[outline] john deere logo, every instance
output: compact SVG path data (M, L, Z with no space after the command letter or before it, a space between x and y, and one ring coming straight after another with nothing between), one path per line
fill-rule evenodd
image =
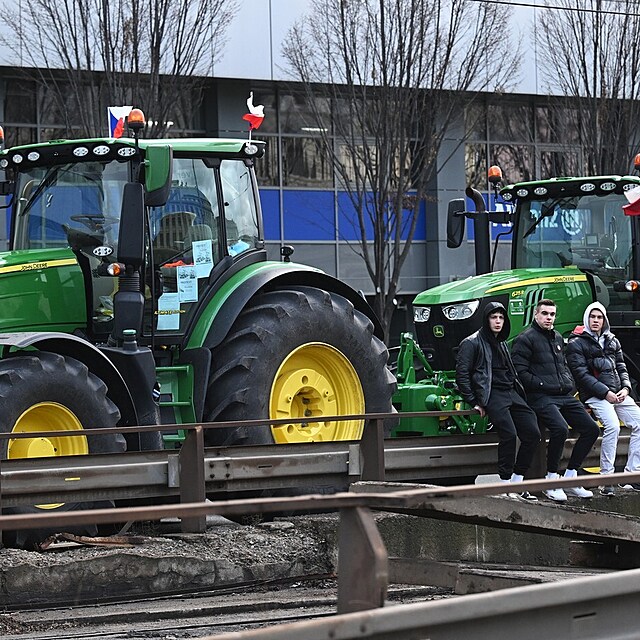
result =
M444 332L444 327L441 325L435 325L433 328L433 333L436 338L440 338L444 337L445 331Z

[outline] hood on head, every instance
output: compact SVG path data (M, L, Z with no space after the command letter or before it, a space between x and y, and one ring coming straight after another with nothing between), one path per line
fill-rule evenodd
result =
M589 327L589 316L590 312L594 309L601 311L604 317L604 321L603 325L602 334L604 334L610 331L610 326L607 315L605 307L599 302L595 302L588 305L585 310L583 317L584 332L588 333L595 337L595 335Z
M497 341L503 341L508 338L510 331L510 320L504 305L498 302L492 301L485 306L483 312L483 317L482 330L489 335L494 335L489 326L489 315L498 310L502 311L504 318L504 322L503 327L496 337Z

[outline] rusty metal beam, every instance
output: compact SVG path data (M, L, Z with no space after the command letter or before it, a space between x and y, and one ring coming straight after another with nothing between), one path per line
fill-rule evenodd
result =
M361 464L361 480L365 481L372 480L385 481L385 459L384 442L383 419L369 420L365 425L362 438L360 442Z
M204 471L204 440L202 427L188 432L179 454L180 497L181 503L189 503L204 502L206 498ZM181 521L181 531L191 533L203 533L206 529L206 514L202 514L190 517L183 517Z
M368 509L360 507L340 510L338 573L338 614L364 610L383 606L387 591L388 579L388 566L386 549L371 513Z
M351 492L380 494L386 492L400 498L399 489L403 486L417 492L411 495L403 494L407 499L403 506L399 501L391 506L387 500L368 502L370 507L417 516L549 535L598 541L623 541L631 543L640 543L640 521L619 514L545 502L530 503L500 495L477 495L468 490L468 495L451 498L420 495L419 489L437 488L429 485L399 485L395 483L357 483L351 486ZM583 479L584 484L602 481L596 477ZM545 481L533 481L526 483L529 487Z

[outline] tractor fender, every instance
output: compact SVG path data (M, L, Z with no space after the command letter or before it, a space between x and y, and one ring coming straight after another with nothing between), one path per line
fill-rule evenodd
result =
M289 288L294 289L299 286L314 287L338 294L350 301L356 309L369 318L374 326L374 333L378 338L383 339L383 331L377 316L365 298L345 283L323 272L301 265L282 264L281 266L257 272L237 286L227 298L217 312L201 345L189 344L189 348L203 346L211 349L222 343L237 317L256 293L263 290L271 290L281 288Z
M107 395L117 406L121 414L120 425L138 425L138 420L136 410L130 391L120 373L109 359L94 345L79 337L69 334L58 332L22 332L18 333L0 334L0 345L4 348L14 348L19 350L32 348L74 358L86 365L89 370L106 384L108 389Z

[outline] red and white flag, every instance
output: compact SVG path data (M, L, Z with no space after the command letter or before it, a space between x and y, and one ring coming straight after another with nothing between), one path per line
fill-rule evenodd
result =
M249 112L242 117L244 120L249 122L249 131L259 128L264 118L264 105L260 105L254 106L253 101L253 92L250 92L250 96L247 100L247 105Z

